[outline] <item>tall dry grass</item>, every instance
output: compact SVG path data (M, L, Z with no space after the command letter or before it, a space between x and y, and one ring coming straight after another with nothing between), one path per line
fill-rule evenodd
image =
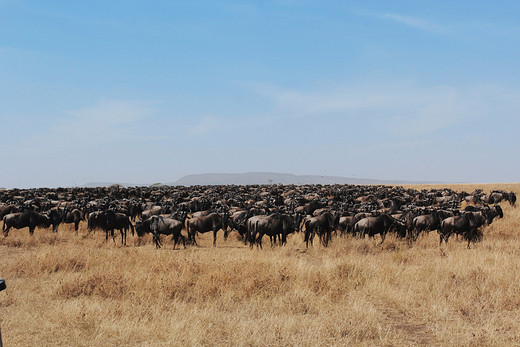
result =
M520 345L520 288L518 281L520 266L520 209L503 203L505 218L484 229L484 239L468 250L465 243L453 240L441 248L436 232L422 237L413 245L390 237L380 247L377 240L361 240L348 237L334 239L327 249L317 244L306 250L302 235L291 235L287 246L249 250L233 235L226 241L219 237L216 248L211 247L212 235L202 235L198 246L173 251L166 240L164 249L156 250L148 237L143 240L130 237L128 248L104 240L104 234L99 233L88 235L83 224L77 237L70 227L61 227L58 235L46 230L37 230L32 238L26 230L12 231L7 239L0 236L0 277L6 278L8 289L0 294L0 312L2 335L6 346L33 346L52 345L85 346L136 345L146 346L225 345L299 345L303 346L332 345ZM520 193L520 184L502 185L454 186L458 190L502 188Z

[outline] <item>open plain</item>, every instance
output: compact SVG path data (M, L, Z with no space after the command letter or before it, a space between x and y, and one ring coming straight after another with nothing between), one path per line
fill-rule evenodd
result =
M172 250L169 240L157 251L150 235L140 238L129 236L126 248L106 238L103 232L88 233L86 223L81 223L78 236L70 225L62 226L57 234L48 229L37 229L32 238L26 229L14 230L6 237L0 236L0 277L6 278L7 290L0 293L0 311L2 338L6 346L109 346L113 345L170 346L202 345L207 346L290 346L364 345L368 346L439 345L520 345L520 287L517 282L520 271L520 209L503 202L504 217L483 228L483 239L467 250L466 243L452 238L448 244L439 247L439 237L435 231L422 236L413 244L390 235L381 246L378 239L361 239L350 236L334 237L327 248L316 242L307 250L301 234L289 234L287 246L271 248L266 241L262 250L245 246L234 232L225 242L220 234L214 249L210 233L201 235L196 246ZM520 193L520 184L487 184L483 185L449 185L453 190L500 189ZM441 186L414 186L413 188L437 188Z

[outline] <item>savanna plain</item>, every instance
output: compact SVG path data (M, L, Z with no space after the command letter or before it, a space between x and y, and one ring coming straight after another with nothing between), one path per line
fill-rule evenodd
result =
M7 238L0 236L0 276L6 279L7 289L0 293L0 324L4 346L101 346L124 345L153 346L329 346L482 345L491 346L520 345L520 208L501 202L505 217L483 228L484 239L467 249L465 242L451 238L448 244L439 247L439 236L434 232L421 236L414 244L388 236L383 244L379 246L379 237L364 240L351 237L334 237L328 248L316 242L307 250L301 234L290 234L287 246L271 248L266 240L263 249L248 248L232 233L225 242L220 234L214 249L210 233L198 236L199 245L172 250L171 242L164 240L162 249L156 250L150 236L140 238L129 236L126 248L115 242L106 242L103 232L88 233L83 221L77 236L70 225L62 225L58 234L46 229L37 229L33 237L24 229L12 231ZM520 184L447 185L457 191L504 189L520 195ZM413 186L413 188L443 188L439 186Z

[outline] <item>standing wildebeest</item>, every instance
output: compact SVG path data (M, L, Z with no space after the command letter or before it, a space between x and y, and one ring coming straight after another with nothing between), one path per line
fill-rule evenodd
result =
M351 223L353 216L343 216L339 218L338 224L338 228L340 232L341 237L342 236L348 233L350 233L352 232Z
M29 229L30 235L33 235L34 231L37 226L47 228L51 225L51 221L46 215L35 212L31 210L27 210L22 212L8 214L3 217L3 232L5 237L7 237L11 227L18 229L26 227L30 228Z
M364 218L357 222L354 227L354 233L358 235L363 239L367 234L370 238L376 235L376 234L380 234L381 238L381 244L384 242L386 235L392 227L396 226L396 224L400 222L393 218L389 215L385 214L382 214L378 216L373 216Z
M431 231L440 229L441 220L438 211L433 211L432 213L415 217L412 222L413 231L412 235L412 239L417 239L421 232L426 231Z
M184 227L184 221L180 221L172 218L166 218L159 216L152 216L146 221L149 221L149 227L150 231L153 235L153 238L156 248L160 248L161 246L160 235L171 235L173 243L173 248L174 250L180 238L182 242L185 249L186 247L186 242L185 238L181 233L181 231Z
M462 234L464 239L468 241L467 247L470 248L470 242L475 242L480 240L482 236L481 232L477 229L477 223L474 216L472 212L466 212L460 215L446 218L441 223L441 227L439 231L440 241L441 246L443 239L447 243L449 238L452 233Z
M250 233L250 238L251 244L256 241L257 245L262 249L262 239L265 234L271 237L271 245L274 237L275 241L277 236L281 236L281 245L286 244L287 235L293 232L297 229L297 225L293 217L289 215L276 213L268 216L255 216L253 221L249 223L252 229Z
M53 207L45 214L49 217L53 232L57 232L58 230L58 226L62 223L65 211L61 208L57 207Z
M187 226L188 236L189 240L195 244L197 244L196 242L195 235L197 232L202 233L213 231L213 246L216 247L216 242L217 232L221 229L225 231L227 228L227 221L228 217L226 213L222 214L215 213L211 213L206 216L201 216L197 217L187 220Z
M4 219L3 218L4 216L11 213L17 212L18 208L16 205L12 205L12 204L10 205L0 205L0 218Z
M104 211L98 211L90 213L88 217L88 230L99 229L97 228L104 230L106 235L106 240L108 240L109 232L115 242L114 229L118 229L121 233L122 241L122 245L126 245L126 238L127 230L130 228L133 234L134 230L134 225L130 222L129 217L124 214L115 212L110 210Z
M304 222L305 230L305 236L306 248L310 240L312 246L313 239L315 234L318 233L321 243L326 247L328 246L328 242L331 240L331 236L332 232L336 227L338 223L339 219L339 214L336 212L332 212L328 211L321 214L321 215L313 217L307 217Z
M73 209L73 210L69 212L65 212L63 216L63 223L74 223L74 229L77 236L78 233L79 225L80 221L85 220L85 213L82 211L78 209Z

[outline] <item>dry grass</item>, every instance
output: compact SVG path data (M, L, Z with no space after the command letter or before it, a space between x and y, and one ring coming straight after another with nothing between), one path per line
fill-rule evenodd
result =
M172 251L170 242L165 240L163 249L156 251L148 237L145 241L129 238L128 248L104 240L102 233L87 235L84 224L78 237L65 226L57 235L48 230L37 230L33 238L26 230L14 231L5 239L0 236L0 277L6 278L8 289L0 294L0 314L4 343L9 346L31 346L54 345L80 346L139 345L146 346L175 345L298 345L302 346L333 345L520 345L520 288L517 277L520 269L520 208L514 209L503 203L505 217L484 230L484 240L468 250L465 243L452 240L440 249L438 236L434 233L421 238L411 247L405 242L389 237L381 247L374 240L335 239L327 249L317 245L306 251L302 235L291 235L288 247L259 250L246 248L233 235L225 242L219 237L216 250L211 246L212 235L202 235L199 246ZM450 186L455 189L471 192L475 188L513 190L520 196L520 184L503 185Z

